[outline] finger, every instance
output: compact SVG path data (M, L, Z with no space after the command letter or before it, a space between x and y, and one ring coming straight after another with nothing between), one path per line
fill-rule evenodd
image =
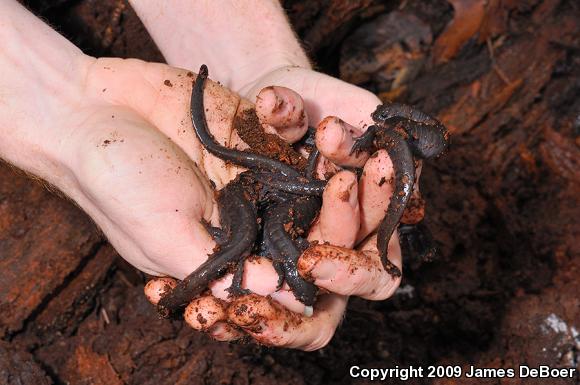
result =
M213 339L224 342L229 341L234 341L242 338L247 335L238 328L226 322L219 322L208 332Z
M177 286L177 282L175 279L167 277L159 277L151 279L144 287L144 292L146 297L153 305L157 305L159 301L162 297L173 289Z
M296 299L293 293L286 284L279 290L277 290L278 280L278 275L269 259L262 257L255 257L245 261L242 282L242 288L250 290L253 293L264 297L269 296L280 304L290 310L303 315L305 311L305 305ZM211 283L210 288L213 296L229 303L232 299L227 290L232 285L233 274L227 274L227 275Z
M213 296L207 295L195 299L185 308L184 315L184 320L194 329L198 331L206 332L219 341L229 341L241 338L245 334L227 323L227 304Z
M332 177L328 183L323 194L323 203L318 222L314 224L309 235L309 240L325 241L331 244L349 247L354 245L356 235L360 225L360 215L358 199L358 188L356 176L351 171L341 171Z
M224 302L210 295L205 295L192 300L184 310L184 319L193 329L200 331L208 331L218 322L227 320L226 308L228 306L223 303Z
M256 98L255 112L264 126L266 132L276 134L289 143L294 143L304 136L308 128L308 121L301 96L289 88L276 86L272 86L262 89Z
M341 166L358 167L362 167L370 156L367 152L351 153L351 150L354 143L354 138L361 135L362 131L334 116L329 116L321 121L318 125L316 131L316 146L325 157L334 163Z
M310 351L322 348L328 344L342 318L347 302L347 297L330 294L320 297L315 306L316 309L313 316L309 318L297 314L288 310L274 301L255 295L250 295L238 298L228 307L228 316L231 322L237 325L259 342L265 345L299 349Z
M355 250L329 245L316 245L309 248L303 253L298 262L298 269L301 275L312 277L316 285L337 294L358 296L370 300L383 300L391 296L398 287L401 281L400 277L394 278L383 269L376 246L376 237L371 237L362 250ZM400 268L402 264L398 237L394 234L389 243L389 259Z
M365 165L362 176L359 182L360 226L356 239L359 241L367 237L371 232L375 230L383 219L393 193L394 173L392 163L385 150L378 150L368 161Z
M345 121L360 127L364 127L368 124L372 124L371 114L381 102L373 93L333 77L304 68L296 67L286 67L272 73L267 77L251 85L250 89L242 89L242 94L247 95L251 100L252 95L256 95L263 87L273 85L290 87L298 92L303 98L308 116L311 124L316 125L326 116L341 116Z
M195 330L208 332L214 339L221 341L229 341L241 338L243 333L225 322L227 318L223 302L211 296L205 296L193 300L186 308L184 312L184 319ZM175 279L167 277L152 278L145 286L144 290L146 297L152 304L156 305L163 296L171 291L178 284Z
M114 105L125 105L136 111L138 115L147 118L150 124L183 150L206 174L207 178L213 181L219 189L240 173L240 167L224 162L219 158L209 154L201 145L192 127L189 111L192 83L196 75L190 72L174 68L158 63L149 63L133 59L121 61L109 58L100 58L95 61L86 79L90 85L89 89L99 90L98 94L91 95L99 100L103 99ZM204 100L208 125L215 140L221 144L230 147L244 148L245 144L240 139L232 130L234 126L233 122L237 112L241 111L250 104L235 93L208 79L205 85ZM126 92L129 88L133 92Z

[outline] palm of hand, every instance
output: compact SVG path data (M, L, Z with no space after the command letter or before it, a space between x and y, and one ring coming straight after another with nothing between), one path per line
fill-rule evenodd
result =
M165 66L151 65L136 61L127 63L119 60L107 59L98 61L92 66L89 81L97 85L90 88L101 90L102 95L89 95L74 120L82 122L64 144L71 147L70 161L77 184L72 192L66 192L90 214L124 258L141 270L154 275L168 275L181 278L188 274L211 253L214 243L201 224L203 220L218 224L217 212L213 199L213 190L208 181L209 176L218 186L225 183L238 171L231 168L223 168L218 160L209 158L201 149L192 131L187 111L192 79L183 71L173 70ZM225 132L230 125L221 114L213 119L222 119L219 129ZM158 78L157 84L151 79L152 75ZM141 90L135 90L135 85L140 85Z

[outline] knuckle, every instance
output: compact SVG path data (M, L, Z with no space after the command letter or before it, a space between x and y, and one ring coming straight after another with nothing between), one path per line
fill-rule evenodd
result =
M321 329L319 333L312 342L307 345L302 349L305 351L312 351L321 349L327 346L332 339L334 335L335 331L335 327L326 326Z
M364 297L366 299L379 301L384 300L391 297L400 285L401 281L401 277L396 278L392 278L388 273L382 273L387 276L385 279L380 281L386 281L385 283L372 290L369 295Z
M356 270L350 274L351 288L352 292L359 291L365 287L368 283L368 279L369 277L365 274L358 270Z

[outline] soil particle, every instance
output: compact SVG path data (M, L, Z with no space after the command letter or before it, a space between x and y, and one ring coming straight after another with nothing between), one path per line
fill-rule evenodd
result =
M235 312L235 314L238 316L242 316L247 310L248 312L248 306L245 304L241 304L240 306L236 307Z
M247 109L236 115L233 122L234 128L242 140L251 147L252 152L272 158L280 160L280 161L293 166L300 170L306 169L307 161L286 142L277 136L272 134L268 134L264 132L258 117L254 109Z
M343 190L345 191L341 191L338 196L339 199L344 202L348 202L350 198L350 190Z
M198 313L197 317L197 321L202 325L204 325L208 322L206 318L203 317L201 313Z

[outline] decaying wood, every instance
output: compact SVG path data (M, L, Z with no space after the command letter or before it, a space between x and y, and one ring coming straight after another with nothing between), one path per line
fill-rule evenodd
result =
M10 385L23 385L27 384L46 385L53 385L52 381L34 359L32 355L25 350L15 345L0 340L0 383Z
M0 272L0 314L0 337L19 330L27 318L66 283L68 277L80 267L85 257L91 256L101 239L90 220L77 208L71 203L47 191L41 184L32 182L22 174L18 174L3 163L0 167Z

